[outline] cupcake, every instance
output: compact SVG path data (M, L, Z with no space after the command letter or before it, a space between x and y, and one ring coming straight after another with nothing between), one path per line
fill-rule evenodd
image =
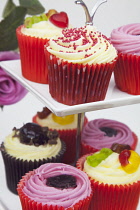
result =
M77 122L78 118L77 114L73 115L70 115L62 117L57 116L50 111L47 107L44 107L42 111L37 113L33 118L32 120L33 122L38 124L43 127L46 126L50 129L57 130L60 136L60 139L64 141L66 145L66 151L64 154L63 159L62 159L64 163L70 164L74 162L76 155L76 140L77 126ZM88 120L85 116L84 123L85 124L86 124Z
M65 143L60 140L59 136L57 131L51 131L46 127L42 127L34 123L25 123L20 129L14 128L11 134L7 136L1 146L1 150L5 168L7 185L10 191L11 191L16 194L17 194L17 189L16 191L17 184L23 175L30 170L32 170L36 168L45 163L52 162L61 162L62 157L65 151Z
M74 105L103 100L105 98L111 75L113 70L117 55L115 48L110 44L109 40L92 26L86 26L80 28L64 29L62 32L62 36L55 38L51 38L49 42L45 45L45 52L46 60L48 67L48 74L49 90L52 97L57 101L64 104L69 105Z
M115 120L105 119L100 118L102 119L97 119L90 121L84 126L82 131L81 134L81 155L82 155L98 151L99 150L106 147L107 148L111 148L112 144L115 143L122 144L126 144L130 145L132 150L135 150L137 145L138 139L138 138L134 132L126 125L125 124Z
M41 165L38 169L31 171L24 176L23 176L18 185L17 191L20 198L21 204L23 210L28 210L32 209L36 210L40 209L41 210L53 210L51 209L60 210L65 210L63 209L72 210L87 210L89 206L92 195L91 185L87 175L83 172L76 168L72 166L60 163L49 163Z
M116 85L120 90L128 93L134 95L140 95L140 44L140 23L131 23L133 24L124 25L120 27L113 30L112 30L111 34L111 38L110 38L112 43L117 50L118 52L118 60L115 67L114 72L114 76Z
M99 151L93 154L82 156L77 162L77 167L83 171L88 175L91 182L92 189L94 189L94 195L92 198L90 209L103 210L107 210L111 209L118 210L136 210L138 205L140 193L140 157L135 151L126 149L122 150L117 149L117 152L111 150L107 148L103 148Z
M37 16L27 17L24 22L24 24L20 26L16 29L16 33L18 41L19 48L21 60L21 68L23 77L31 81L43 84L47 84L48 82L48 70L46 66L45 58L44 53L44 46L48 41L51 37L57 36L61 34L62 29L67 27L69 26L69 22L67 14L65 12L61 12L59 13L55 10L49 10L48 13Z

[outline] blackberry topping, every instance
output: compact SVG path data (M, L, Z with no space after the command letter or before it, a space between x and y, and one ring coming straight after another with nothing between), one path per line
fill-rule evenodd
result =
M112 143L111 149L112 151L120 154L122 151L126 149L127 150L131 150L131 147L130 146L126 144L122 144L114 143L113 145Z
M74 176L65 174L61 174L63 175L60 175L52 177L47 178L47 179L46 185L48 186L57 188L62 189L75 188L77 186L76 183L76 178Z
M114 129L109 127L102 127L99 129L105 133L105 136L112 137L112 136L116 136L117 134L117 130Z
M44 119L52 112L46 107L45 106L41 112L37 112L38 117L41 119Z
M57 144L56 138L57 140L58 135L57 131L51 131L47 128L49 127L41 127L40 125L33 123L28 123L19 129L14 128L15 133L14 137L19 137L21 143L29 145L33 145L37 146L42 145L49 143L53 144Z

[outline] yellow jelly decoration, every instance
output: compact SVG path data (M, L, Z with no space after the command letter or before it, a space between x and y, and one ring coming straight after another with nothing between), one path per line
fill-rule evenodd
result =
M122 167L125 172L130 174L135 172L138 168L140 164L140 158L139 154L132 150L130 150L131 154L129 158L128 157L129 164L125 165L127 166L122 166Z
M52 113L52 117L55 122L62 125L66 125L72 123L74 120L74 115L62 116L64 117L57 116L53 114Z

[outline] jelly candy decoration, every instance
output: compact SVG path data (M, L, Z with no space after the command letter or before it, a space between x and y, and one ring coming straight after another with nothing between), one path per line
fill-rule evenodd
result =
M122 165L123 170L127 173L130 174L136 172L134 171L138 171L137 170L140 165L140 156L135 151L131 150L128 151L130 151L130 155L128 159L128 164L124 166Z
M53 114L52 113L52 117L55 122L62 125L66 125L72 123L74 120L74 115L71 115L60 117Z
M115 128L107 127L102 127L99 129L105 133L105 136L112 137L112 136L116 136L117 134L117 130L113 129Z
M60 174L62 175L59 175L47 178L47 180L46 185L48 186L57 188L62 189L75 188L77 186L76 182L76 178L74 176L65 174Z
M39 16L33 15L35 16L30 17L26 17L24 23L25 27L27 28L31 28L34 23L37 23L43 21L47 21L48 19L45 13L44 13Z
M51 112L47 107L43 107L43 110L41 112L37 112L37 116L41 119L45 119Z
M56 26L62 28L67 28L68 26L69 20L67 14L68 13L63 12L59 12L61 13L58 13L51 15L49 19L51 23L52 23Z
M110 155L114 152L110 149L108 148L103 148L99 151L101 152L94 153L93 155L87 157L87 162L90 166L95 167L97 166Z
M128 160L131 154L130 150L125 149L125 150L122 151L119 156L119 160L122 166L125 166L130 163L129 162Z
M122 151L126 149L127 150L131 150L131 147L129 145L125 144L123 144L113 143L111 147L111 149L112 151L120 154Z

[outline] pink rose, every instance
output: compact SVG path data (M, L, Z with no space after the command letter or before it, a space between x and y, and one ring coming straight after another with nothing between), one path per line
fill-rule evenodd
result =
M20 84L16 81L9 75L0 67L0 104L1 106L13 104L19 101L26 95L28 91ZM4 52L0 52L0 61L13 60L19 59L20 57L18 53L11 51L2 51Z

